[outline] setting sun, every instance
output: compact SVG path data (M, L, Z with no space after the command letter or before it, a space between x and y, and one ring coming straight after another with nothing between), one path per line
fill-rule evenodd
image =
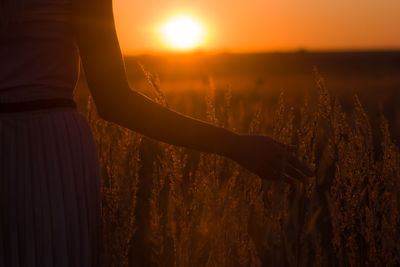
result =
M205 39L205 27L202 23L192 16L188 15L178 15L171 18L161 25L160 29L160 33L166 45L171 48L176 49L183 50L187 50L195 48L199 46L204 43Z

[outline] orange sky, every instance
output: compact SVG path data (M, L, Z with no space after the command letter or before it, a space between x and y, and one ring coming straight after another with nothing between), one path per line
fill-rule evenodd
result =
M137 54L147 52L168 51L156 33L155 28L172 15L183 12L192 14L205 24L210 32L208 41L202 48L207 51L220 51L243 52L308 49L312 50L345 49L393 49L400 48L400 0L273 0L199 0L195 1L181 0L147 0L143 1L127 0L114 0L114 10L120 44L125 53Z

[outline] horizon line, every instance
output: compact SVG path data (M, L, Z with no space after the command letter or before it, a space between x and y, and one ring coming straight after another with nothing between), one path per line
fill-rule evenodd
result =
M234 55L253 54L275 54L284 53L288 54L305 53L352 53L384 52L400 52L400 45L399 47L377 48L358 48L336 49L309 49L305 48L291 49L281 49L261 50L247 51L223 49L217 50L206 50L200 49L188 50L178 51L180 50L162 51L122 51L123 56L152 56L175 55L213 55L230 54Z

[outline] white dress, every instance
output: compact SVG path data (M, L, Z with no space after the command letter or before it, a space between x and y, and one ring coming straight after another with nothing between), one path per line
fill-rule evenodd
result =
M104 256L102 232L100 174L97 153L90 128L85 117L73 109L67 108L15 113L0 113L0 267L23 267L102 266ZM71 26L71 3L67 0L26 0L19 22L13 22L5 33L0 34L0 103L11 102L21 102L46 98L72 98L79 71L79 56Z

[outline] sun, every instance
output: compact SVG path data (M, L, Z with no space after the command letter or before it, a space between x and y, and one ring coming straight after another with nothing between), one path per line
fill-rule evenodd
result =
M206 33L204 24L203 24L193 16L185 14L181 14L173 17L168 20L161 25L160 30L161 36L166 45L171 48L179 50L188 50L201 46L205 41L205 37Z

